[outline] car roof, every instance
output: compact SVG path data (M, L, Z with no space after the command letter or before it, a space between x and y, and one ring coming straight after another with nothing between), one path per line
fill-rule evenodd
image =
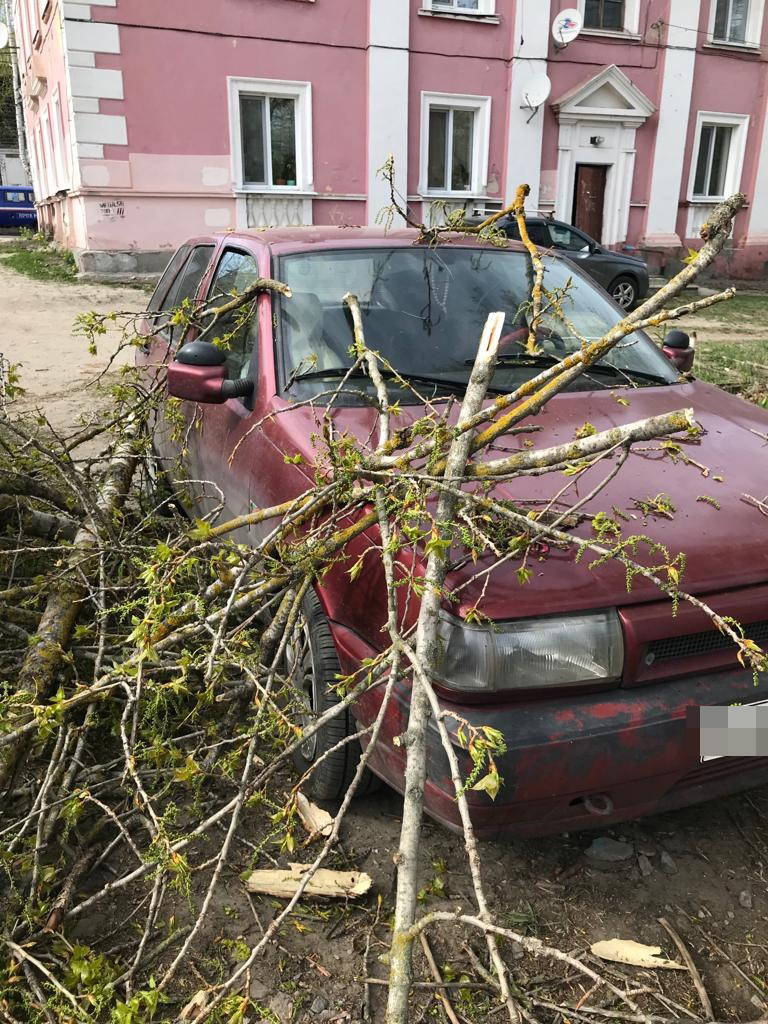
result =
M413 246L421 240L420 230L410 228L387 230L383 228L330 226L313 226L315 227L273 228L261 230L216 233L213 237L227 241L248 241L267 246L273 253L282 254L305 251L312 249L387 247L397 248ZM472 236L458 233L441 234L441 244L465 247L494 248L491 243L483 242ZM520 243L510 241L509 248L516 250L523 248ZM429 244L427 239L422 244Z

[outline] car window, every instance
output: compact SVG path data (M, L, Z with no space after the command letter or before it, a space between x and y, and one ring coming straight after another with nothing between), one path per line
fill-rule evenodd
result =
M527 229L529 237L534 244L545 247L550 247L552 244L547 227L543 222L527 222ZM515 218L511 218L504 224L504 229L508 238L516 241L520 241L520 232Z
M202 279L209 264L214 249L214 245L203 245L193 249L186 262L161 306L161 310L169 313L182 306L186 299L192 302L196 295ZM184 329L180 324L171 328L171 342L174 346L179 343Z
M588 239L576 230L561 224L551 223L549 227L553 244L558 247L571 251L579 252L589 250L590 246Z
M152 312L157 311L161 308L162 302L168 292L171 285L185 262L190 252L190 246L184 245L178 249L169 262L148 304L148 311Z
M229 379L235 379L248 376L251 363L251 356L255 351L258 338L258 322L256 314L256 299L249 304L221 317L217 322L210 340L218 339L227 345L226 365ZM208 304L215 302L223 306L230 297L243 292L259 275L257 262L253 255L239 250L230 249L225 251L219 263L208 293Z

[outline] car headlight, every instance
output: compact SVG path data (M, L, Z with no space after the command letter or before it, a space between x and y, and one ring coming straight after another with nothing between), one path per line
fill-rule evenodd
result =
M438 630L439 651L434 671L436 679L451 689L467 691L504 691L521 689L551 687L618 679L622 672L624 656L622 631L616 609L558 617L521 619L509 622L475 625L441 612Z

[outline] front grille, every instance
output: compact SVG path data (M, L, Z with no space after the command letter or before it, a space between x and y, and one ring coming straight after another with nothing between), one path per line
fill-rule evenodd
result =
M724 651L732 650L735 656L736 648L732 640L714 628L705 631L686 635L655 640L648 645L646 659L648 664L660 660L671 660L711 654ZM745 633L749 638L761 645L768 643L768 621L749 624L744 627Z

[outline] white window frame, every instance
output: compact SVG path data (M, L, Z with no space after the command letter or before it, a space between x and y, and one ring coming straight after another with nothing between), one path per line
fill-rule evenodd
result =
M485 197L488 173L491 109L491 97L430 92L421 92L421 117L419 193L426 198L470 198ZM472 158L469 190L459 191L428 188L429 118L431 107L467 110L474 112Z
M434 0L423 0L423 12L471 18L476 17L486 17L496 15L496 0L479 0L477 9L466 9L458 6L458 0L449 0L445 3L441 4Z
M745 42L723 40L714 37L715 22L717 7L717 0L710 0L709 21L708 25L707 40L710 45L721 47L731 47L743 49L760 50L764 5L763 0L748 0L748 9Z
M585 34L590 34L610 36L636 36L639 30L640 0L625 0L624 9L624 23L621 30L590 28L584 27L582 31ZM585 14L586 0L577 0L577 6L583 21Z
M736 114L727 114L705 111L698 111L690 166L688 192L688 201L697 204L715 204L724 198L738 191L741 181L750 115ZM725 126L734 129L728 154L726 171L724 179L724 190L722 196L702 196L694 195L694 185L703 125Z
M313 192L311 83L264 79L228 77L230 133L232 156L232 176L236 191L247 193L291 194ZM295 114L296 138L296 184L292 186L282 186L245 183L244 177L240 106L240 95L265 96L280 98L293 98L296 102Z

